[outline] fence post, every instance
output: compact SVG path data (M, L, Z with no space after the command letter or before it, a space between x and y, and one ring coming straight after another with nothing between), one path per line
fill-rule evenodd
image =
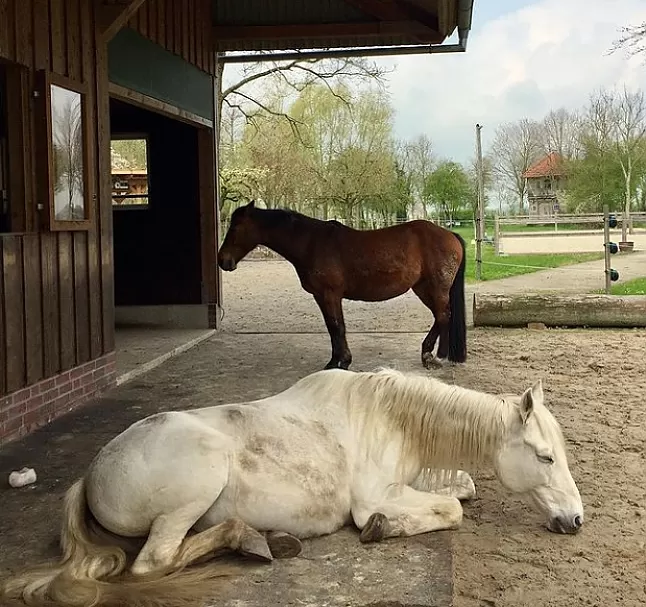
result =
M604 245L605 287L605 293L609 295L611 290L610 263L610 250L609 245L610 239L609 214L608 205L604 205Z
M476 123L476 155L478 184L477 193L476 233L476 269L475 273L477 282L482 279L482 244L484 232L484 191L483 168L481 140L481 133L482 125Z

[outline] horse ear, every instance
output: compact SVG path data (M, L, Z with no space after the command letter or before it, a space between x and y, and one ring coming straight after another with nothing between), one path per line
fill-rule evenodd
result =
M539 379L529 388L522 394L519 407L521 416L523 423L526 423L534 408L535 403L542 403L543 399L543 395L542 380Z
M255 208L255 199L252 199L246 206L247 209L250 209Z

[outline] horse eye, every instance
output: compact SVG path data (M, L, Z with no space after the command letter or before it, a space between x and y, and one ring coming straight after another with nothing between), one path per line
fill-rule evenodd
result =
M548 455L537 455L538 460L542 463L549 464L551 464L550 465L554 463L554 458Z

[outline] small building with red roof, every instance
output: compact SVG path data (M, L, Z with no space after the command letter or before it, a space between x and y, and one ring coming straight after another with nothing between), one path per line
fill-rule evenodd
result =
M563 194L566 175L564 167L563 159L557 152L551 152L530 166L523 174L527 182L528 203L530 217L541 217L550 216L560 211L560 201Z

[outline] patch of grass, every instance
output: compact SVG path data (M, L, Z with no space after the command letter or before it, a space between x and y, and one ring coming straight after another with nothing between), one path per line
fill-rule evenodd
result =
M537 254L511 255L496 257L492 245L483 243L483 280L492 280L536 272L536 271L602 259L604 256L604 252L574 253ZM467 283L475 282L475 248L471 243L474 237L474 232L471 226L466 227L460 226L451 230L462 236L467 244L467 274L466 279ZM495 264L509 264L507 265L491 265L485 262L495 262ZM509 267L511 266L534 266L532 267Z
M646 295L646 276L634 279L618 284L612 285L610 295ZM602 290L601 292L606 292Z
M483 280L494 280L519 275L531 273L544 269L549 269L574 264L603 259L603 253L572 253L511 255L496 257L492 246L484 246L483 251L483 258L482 275ZM475 249L472 245L467 250L467 282L475 282L475 271L476 267L475 256Z

